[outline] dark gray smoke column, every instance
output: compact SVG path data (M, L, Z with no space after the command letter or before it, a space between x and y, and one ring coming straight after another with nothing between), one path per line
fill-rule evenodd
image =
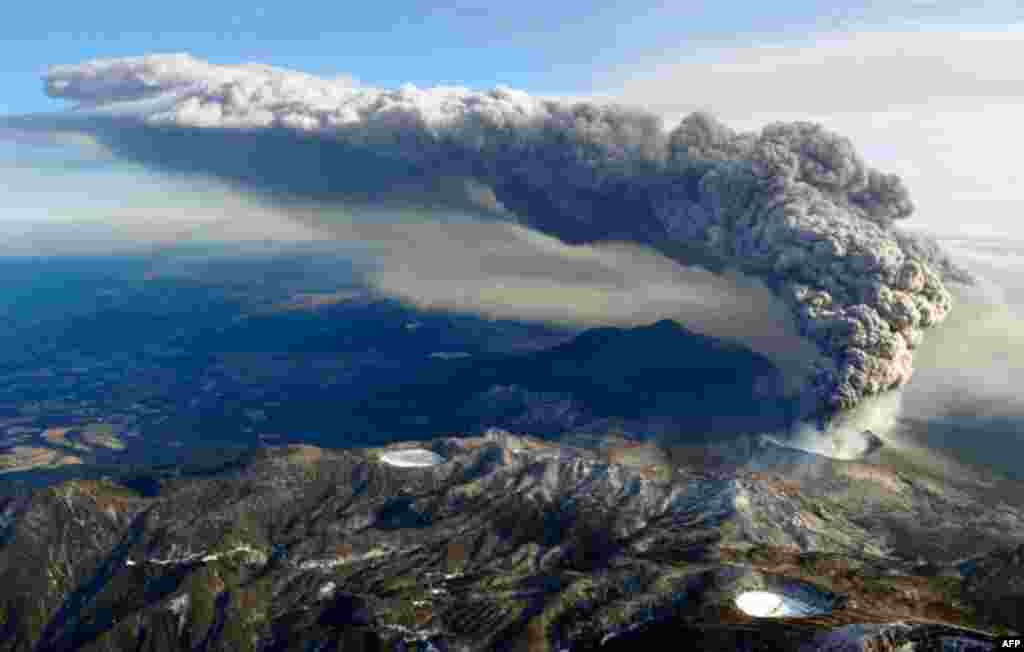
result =
M648 244L676 258L716 269L731 265L762 277L793 310L804 333L817 343L822 355L818 371L808 382L814 412L822 417L910 380L913 354L924 330L945 319L952 303L941 279L912 238L892 231L891 224L914 210L901 179L866 167L848 140L809 123L773 124L758 133L737 134L705 114L693 114L667 135L656 116L619 107L543 100L504 88L479 93L460 88L379 90L263 66L215 66L184 55L156 55L53 67L45 78L48 95L77 101L100 124L135 125L136 135L126 141L105 127L98 134L119 153L157 162L173 149L174 164L247 181L281 183L295 191L318 194L347 186L363 155L401 164L374 168L384 189L393 173L399 181L464 179L477 202L571 243L626 239ZM229 153L244 139L246 155L232 160ZM260 143L274 143L274 156L260 156ZM316 161L309 162L309 141L316 141ZM317 173L298 177L293 170L313 168ZM282 133L296 143L282 150ZM190 146L174 145L177 132Z

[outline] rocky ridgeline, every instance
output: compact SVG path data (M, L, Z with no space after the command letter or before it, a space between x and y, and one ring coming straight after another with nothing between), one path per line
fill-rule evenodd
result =
M1013 545L1024 541L1021 513L966 489L920 483L880 466L831 460L757 440L736 442L692 463L694 450L637 451L628 441L595 449L576 448L493 430L480 437L439 439L370 450L331 451L305 446L264 449L216 469L188 468L115 480L73 482L0 501L0 650L262 650L385 649L414 643L423 649L579 650L628 644L670 626L703 638L706 649L734 649L751 631L764 633L762 649L888 649L870 642L888 637L901 644L960 636L982 645L988 635L959 628L1020 629L1011 602L1024 569ZM970 531L972 550L988 553L966 565L933 556L922 542L949 536L955 518L959 537ZM802 606L792 617L758 619L737 606L742 593Z

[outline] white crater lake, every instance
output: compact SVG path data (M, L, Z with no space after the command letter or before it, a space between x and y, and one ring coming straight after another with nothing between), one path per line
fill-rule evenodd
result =
M390 451L382 454L380 458L382 462L389 465L399 467L430 467L442 464L446 461L443 457L431 451L424 449L404 449L406 450Z
M780 593L768 591L748 591L736 596L735 601L736 607L751 617L768 618L803 617L825 614L829 612L828 608L806 602L798 598Z

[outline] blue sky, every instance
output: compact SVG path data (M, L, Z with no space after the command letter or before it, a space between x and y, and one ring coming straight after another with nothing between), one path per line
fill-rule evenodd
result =
M458 83L479 88L502 83L536 93L581 94L603 89L595 87L604 74L663 56L685 58L712 46L734 46L798 39L816 32L867 28L886 30L944 25L998 25L1021 20L1024 12L1008 0L969 3L919 0L821 2L817 0L785 0L773 3L724 1L716 2L525 0L514 2L451 1L258 3L251 0L182 0L172 3L139 3L134 0L103 0L85 3L20 2L8 9L0 30L0 113L22 113L57 108L57 104L41 95L38 74L46 65L94 58L183 51L219 63L261 61L330 76L347 73L373 85Z

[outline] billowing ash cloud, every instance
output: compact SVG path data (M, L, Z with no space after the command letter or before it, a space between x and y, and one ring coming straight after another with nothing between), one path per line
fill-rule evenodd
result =
M118 154L175 169L210 173L270 190L317 196L359 197L371 201L396 197L469 206L496 217L511 217L571 244L623 240L646 244L678 260L719 270L734 266L759 277L789 305L803 333L816 343L822 358L810 383L819 415L854 406L864 398L904 384L912 376L912 350L921 342L923 331L943 320L952 306L938 259L912 237L892 230L892 223L911 214L913 205L901 180L866 166L848 140L811 123L773 124L756 133L736 133L704 113L692 114L667 134L656 116L628 108L540 99L502 87L482 93L455 87L379 90L263 66L215 66L184 55L156 55L52 67L45 78L47 94L80 103L78 114L101 142Z

